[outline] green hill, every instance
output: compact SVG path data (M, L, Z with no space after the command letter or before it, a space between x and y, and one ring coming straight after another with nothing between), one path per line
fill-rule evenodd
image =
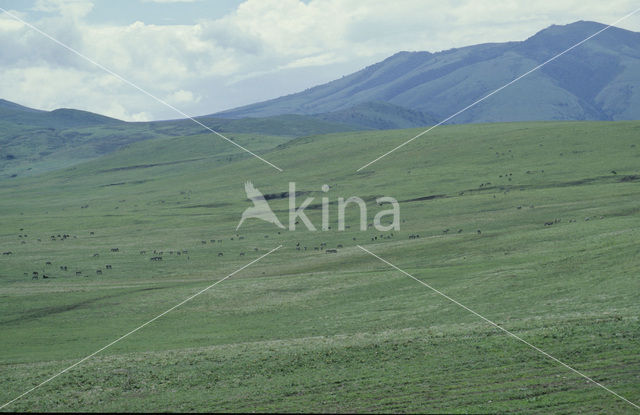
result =
M357 126L360 129L368 129L379 130L408 128L432 125L438 124L439 120L432 116L418 111L413 111L394 105L382 102L366 102L347 109L314 115L314 117L322 120Z
M7 407L16 411L137 411L488 412L632 413L635 408L357 248L357 243L635 403L640 402L640 332L638 300L640 167L639 122L557 122L448 126L433 131L359 173L355 169L415 135L419 130L349 132L298 138L238 136L245 144L263 145L265 158L283 168L282 174L254 158L245 157L206 136L164 138L133 143L97 160L46 174L0 181L0 251L13 253L0 256L1 402L6 402L281 244L282 248ZM286 224L288 182L297 182L298 207L307 196L316 198L305 212L318 228L321 222L321 197L328 197L331 231L312 232L299 227L293 232L251 218L235 233L242 211L250 206L242 185L248 179L267 196L276 214ZM357 195L367 201L369 223L381 208L374 199L387 195L401 201L401 230L359 232L356 208L347 208L347 231L336 231L337 198Z
M0 99L0 180L57 170L101 157L136 142L152 139L203 134L210 132L191 120L174 120L139 123L129 123L89 112L70 109L60 109L52 111L39 111ZM265 136L277 136L288 139L306 135L357 130L363 127L299 115L286 115L264 118L254 118L235 120L202 117L197 120L218 132L232 136L250 134L256 137ZM266 147L260 143L251 150L264 151ZM218 141L217 137L211 136L212 141Z

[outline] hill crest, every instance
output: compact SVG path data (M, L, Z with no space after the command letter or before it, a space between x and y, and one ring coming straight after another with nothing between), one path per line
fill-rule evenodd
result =
M579 21L565 25L553 25L536 33L524 41L481 44L437 52L399 52L379 62L336 80L293 94L217 113L218 117L236 118L281 115L286 113L308 115L340 111L369 102L382 102L407 109L429 114L438 119L445 118L586 38L607 27L599 22ZM640 119L640 90L634 87L640 84L640 34L611 26L603 32L552 62L455 120L459 123L547 120L623 120Z

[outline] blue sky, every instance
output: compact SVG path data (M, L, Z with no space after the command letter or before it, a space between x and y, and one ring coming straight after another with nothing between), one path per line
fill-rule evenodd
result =
M127 0L112 0L107 2L96 2L94 10L88 17L90 21L97 23L130 24L138 20L151 24L193 24L205 16L210 19L220 18L234 11L241 2L240 0L225 0L157 3Z
M628 0L593 1L577 0L502 1L470 0L441 1L417 0L372 1L368 0L62 0L0 0L0 6L157 96L191 115L202 115L295 92L341 77L402 50L421 50L436 51L478 43L523 40L551 24L564 24L579 20L592 20L608 24L640 6L636 2ZM178 118L176 113L69 52L5 14L0 13L0 98L41 109L78 108L129 120ZM640 13L618 26L640 32Z
M139 20L149 24L193 24L204 16L215 19L231 13L243 0L186 1L158 2L135 0L110 0L108 1L93 1L94 7L86 17L87 21L94 24L106 24L127 25ZM8 0L1 2L4 8L29 12L31 17L37 19L43 17L46 13L35 11L37 0Z

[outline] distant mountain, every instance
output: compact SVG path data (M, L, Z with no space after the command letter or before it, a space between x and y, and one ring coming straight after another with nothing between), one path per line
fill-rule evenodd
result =
M395 105L383 102L365 102L346 109L314 115L311 117L326 121L341 123L362 129L372 129L376 130L393 129L401 129L435 124L439 121L432 115L418 111L411 110Z
M50 171L87 161L112 153L130 144L145 140L169 137L209 134L208 130L188 119L151 122L130 123L85 111L69 109L59 109L51 111L41 111L0 99L0 178L10 178ZM351 125L332 120L300 115L283 115L263 118L250 118L241 120L200 117L199 121L216 131L226 134L231 138L238 134L251 135L264 142L253 144L253 148L263 148L265 143L280 143L274 136L289 139L302 136L350 131L361 129L357 124Z
M42 111L26 107L4 100L0 100L0 177L12 177L49 171L86 161L116 150L130 143L159 136L148 127L136 124L131 124L118 120L89 112L69 109L60 109L52 111Z
M11 111L11 110L27 112L41 113L45 111L43 111L30 108L2 99L0 99L0 113L7 110Z
M552 26L521 42L514 42L477 45L435 53L423 52L400 52L383 61L340 79L294 94L218 113L216 116L234 118L271 116L281 114L300 114L337 119L362 105L373 102L390 104L411 111L417 111L435 119L442 120L571 46L605 27L599 23L582 21L562 26ZM612 27L454 119L456 123L540 120L619 120L640 119L640 33Z
M9 121L17 125L24 125L30 127L59 128L70 128L89 127L99 125L120 125L125 123L116 119L85 111L70 109L58 109L51 111L45 111L29 108L6 100L0 99L0 120Z

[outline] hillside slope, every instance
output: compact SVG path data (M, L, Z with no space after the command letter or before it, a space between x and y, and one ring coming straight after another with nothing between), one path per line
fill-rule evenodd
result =
M355 168L421 130L350 132L287 140L264 156L285 169L280 173L254 158L220 161L206 136L145 140L94 161L50 174L0 182L0 252L12 252L0 257L0 368L0 402L6 402L216 282L225 280L12 404L7 410L60 412L100 410L109 412L200 411L240 412L599 413L632 413L635 408L356 247L360 245L631 401L640 403L640 305L638 301L640 165L639 122L547 122L443 126L359 173ZM242 212L252 205L242 184L248 179L265 194L280 195L292 180L305 197L315 197L305 212L318 228L322 220L322 197L329 198L329 230L313 232L301 225L293 232L251 217L236 231ZM382 209L375 197L388 196L399 199L401 224L399 231L358 230L359 207L347 207L345 231L337 231L337 199L358 196L366 200L368 222ZM285 223L289 207L287 198L268 199L276 215ZM281 244L281 249L247 266ZM33 279L34 271L50 277Z
M552 26L521 42L514 42L477 45L435 53L423 52L401 52L362 70L334 81L291 95L222 112L216 115L228 117L266 116L289 113L298 114L312 114L341 111L366 102L384 102L416 111L424 112L443 119L550 58L605 27L599 23L581 21L563 26ZM458 123L540 120L623 120L640 119L640 34L617 28L611 28L453 120Z
M130 144L151 139L209 134L220 150L225 154L230 150L238 152L232 145L226 144L229 148L223 149L217 145L222 139L214 136L206 129L190 120L176 120L130 123L89 112L71 109L59 109L51 111L36 110L0 99L0 180L51 171L71 166L109 154ZM280 143L280 140L271 140L275 136L287 139L308 135L358 130L364 128L354 123L350 125L331 120L299 115L284 115L264 118L254 118L242 120L202 117L198 120L205 125L232 138L241 135L249 134L256 138L265 137L265 142L258 142L251 148L256 151L268 149L263 144Z

